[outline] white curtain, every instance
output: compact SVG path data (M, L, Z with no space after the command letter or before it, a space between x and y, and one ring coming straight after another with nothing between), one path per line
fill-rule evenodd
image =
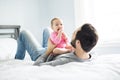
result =
M106 41L115 40L119 39L120 41L120 21L119 23L120 19L120 1L118 0L75 0L75 15L76 25L81 24L88 22L94 25L96 28L98 32L99 36L99 40L102 41Z

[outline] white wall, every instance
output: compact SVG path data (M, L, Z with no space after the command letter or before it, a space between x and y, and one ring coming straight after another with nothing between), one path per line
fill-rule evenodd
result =
M3 25L8 25L12 24L12 25L16 24L21 25L21 29L28 29L33 32L33 33L38 40L40 40L41 32L42 27L46 25L47 12L45 11L47 11L47 7L46 7L47 5L45 1L43 0L0 0L0 24Z
M71 37L71 33L72 35L74 28L75 30L75 24L74 9L74 0L50 0L46 1L50 4L48 4L49 21L50 21L50 19L52 19L54 17L60 17L63 21L64 27L66 28L64 28L66 33Z
M54 17L59 17L64 20L65 31L71 36L72 31L73 33L73 27L75 27L74 16L74 0L0 0L0 25L8 25L12 24L12 25L16 24L21 25L21 29L29 29L35 36L39 41L41 41L42 31L44 27L48 27L50 24L50 20Z
M110 40L120 38L120 23L119 25L120 17L120 11L119 0L0 0L0 25L8 25L12 24L12 25L16 24L21 25L21 29L29 29L35 36L39 41L41 41L42 31L44 27L48 27L50 24L50 20L54 17L60 17L64 22L65 30L70 37L75 27L81 26L82 24L87 22L91 23L97 28L100 40Z

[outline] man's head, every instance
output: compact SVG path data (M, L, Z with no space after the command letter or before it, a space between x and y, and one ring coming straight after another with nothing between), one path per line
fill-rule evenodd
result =
M76 50L76 46L78 42L79 43L81 47L85 52L89 52L96 44L98 40L98 36L96 32L96 29L90 24L85 24L80 27L82 28L78 28L73 34L71 44Z

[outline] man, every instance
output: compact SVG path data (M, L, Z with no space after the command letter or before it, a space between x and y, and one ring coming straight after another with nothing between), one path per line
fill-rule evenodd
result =
M42 63L35 62L34 65L40 66L43 65L50 65L55 66L65 64L71 62L83 62L90 61L90 60L92 57L91 53L90 55L89 53L91 49L95 46L98 40L98 36L95 28L90 24L85 24L83 25L79 28L76 29L73 34L71 44L74 48L74 52L69 53L65 54L63 54L52 57L52 60L50 59L51 55L49 56L46 62ZM52 44L50 43L50 45L54 45Z

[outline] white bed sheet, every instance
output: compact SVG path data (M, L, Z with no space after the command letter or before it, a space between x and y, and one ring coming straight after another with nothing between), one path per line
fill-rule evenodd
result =
M33 62L29 60L30 61L26 60L22 61L23 60L10 60L2 62L0 62L0 80L119 80L120 78L120 55L118 54L113 54L109 55L103 55L101 56L89 63L90 62L82 63L78 63L74 62L59 66L54 67L46 65L40 67L36 66L32 66Z
M95 51L96 54L98 54L96 58L91 62L80 63L74 62L63 65L58 66L54 67L46 65L42 66L33 66L33 61L32 61L29 59L22 60L8 59L0 61L0 80L120 80L120 46L119 47L120 43L118 42L114 42L110 43L108 42L106 43L105 41L105 44L96 45L98 46L92 50Z

